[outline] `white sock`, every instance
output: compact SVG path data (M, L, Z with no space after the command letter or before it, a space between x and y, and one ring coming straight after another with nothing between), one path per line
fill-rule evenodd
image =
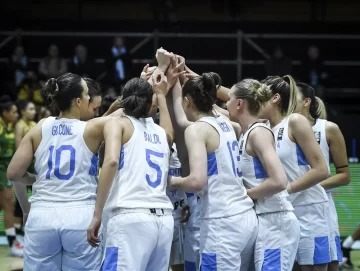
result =
M21 229L21 224L19 223L14 223L14 227L17 229Z
M354 242L353 238L351 237L353 236L348 236L344 241L342 245L343 249L344 248L350 249Z
M16 236L15 227L10 228L6 229L5 230L5 234L8 236Z

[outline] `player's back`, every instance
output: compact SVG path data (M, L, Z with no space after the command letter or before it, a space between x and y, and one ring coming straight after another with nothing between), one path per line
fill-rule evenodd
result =
M212 153L208 153L208 182L199 194L201 199L201 208L200 213L202 218L220 218L239 214L244 212L253 208L253 202L247 195L246 190L243 184L242 175L240 168L240 159L238 143L235 132L231 124L222 116L215 117L203 117L198 121L207 123L217 130L220 137L219 146L217 150Z
M84 134L86 123L76 119L72 119L49 117L44 122L41 127L42 133L42 139L38 148L34 155L35 159L36 181L33 186L33 195L30 199L30 202L40 201L63 202L69 202L89 200L96 200L97 178L97 164L98 158L89 149L84 140Z
M122 146L120 152L120 159L118 171L113 182L106 205L106 210L112 210L115 208L150 208L173 209L172 205L166 194L167 179L169 167L169 162L170 152L165 131L159 126L155 124L152 118L142 118L138 119L128 116L127 117L134 127L134 131L129 141Z

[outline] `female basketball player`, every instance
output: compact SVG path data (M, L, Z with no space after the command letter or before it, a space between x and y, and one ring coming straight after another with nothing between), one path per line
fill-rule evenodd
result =
M91 245L95 246L99 244L98 231L100 226L103 209L106 200L106 209L111 211L107 225L106 252L102 270L114 269L119 270L168 270L174 223L172 215L172 205L166 194L166 184L169 167L170 149L173 139L173 131L166 103L167 84L165 75L162 73L157 76L153 76L153 87L146 81L137 77L127 82L123 90L122 105L127 117L114 118L106 122L104 129L105 144L105 156L100 179L95 212L88 231L88 240ZM160 123L166 130L155 124L152 118L148 117L157 106L152 100L155 91L160 112Z
M48 80L43 90L45 96L60 112L59 117L51 117L42 120L31 130L27 133L21 142L8 168L8 178L15 183L33 184L33 195L29 200L31 204L31 210L25 226L25 233L24 270L99 270L101 263L102 252L100 248L92 248L87 242L87 227L91 220L94 210L97 187L97 158L96 153L100 144L103 140L103 125L107 119L101 118L85 122L79 120L88 114L89 99L87 83L77 75L68 73L59 77ZM17 189L17 195L25 215L29 212L30 206L26 196L20 197ZM35 156L36 177L26 171Z
M21 119L16 123L15 128L15 133L16 149L19 146L22 139L29 130L33 128L36 124L34 121L36 113L35 106L32 102L28 101L20 101L18 106L20 113ZM20 205L16 198L15 211L15 224L14 224L17 235L23 235L22 226L21 224L23 215ZM28 170L30 173L34 173L33 162Z
M319 183L328 177L328 172L327 167L319 146L315 138L308 120L303 116L299 114L292 114L296 108L297 90L296 84L291 76L280 77L274 76L265 78L262 82L269 86L273 95L270 100L261 110L260 117L268 119L275 136L276 146L276 150L284 168L289 182L287 189L289 194L289 199L295 210L294 212L299 221L300 227L300 238L299 247L297 253L297 262L301 266L301 270L326 270L330 260L329 231L326 213L328 206L328 199L324 190Z
M201 270L248 270L252 260L254 245L257 233L257 220L252 201L247 195L243 185L239 165L239 161L237 135L231 123L224 116L218 116L213 113L213 105L215 101L216 93L220 80L219 75L212 73L204 73L203 75L187 81L182 89L183 103L183 112L178 108L174 107L177 123L182 119L183 125L190 121L195 121L185 130L185 140L189 158L190 174L183 178L173 176L170 180L171 185L183 189L188 192L199 192L200 200L200 213L201 219L200 234ZM182 117L185 112L187 119Z
M306 117L312 126L313 131L323 153L328 169L328 178L321 182L322 187L326 190L329 201L329 213L328 224L330 228L330 239L331 263L328 264L328 271L337 271L339 268L339 264L342 260L342 256L338 220L335 204L332 197L332 189L337 187L346 185L350 183L350 174L348 166L346 147L344 138L338 126L334 123L326 120L326 110L322 100L315 96L315 92L312 87L304 83L297 83L299 91L298 95L296 112L300 113ZM330 176L330 154L336 169L336 173L334 176Z
M90 96L88 111L88 115L81 120L85 120L83 121L89 120L95 117L99 117L99 112L101 105L102 99L101 95L101 91L99 87L96 83L95 81L90 78L84 78L85 83L86 82L89 92L89 98Z
M299 242L300 232L298 220L294 214L292 205L287 199L288 194L285 190L287 185L287 177L280 160L276 154L274 136L270 128L260 121L258 115L261 108L272 96L271 90L265 85L251 79L245 79L233 86L229 94L229 98L227 105L231 120L239 123L242 128L243 133L240 139L240 169L242 173L244 183L249 189L247 190L248 194L255 202L255 209L258 216L259 224L259 229L255 247L255 270L258 271L271 269L278 270L291 270L294 262Z
M18 118L18 112L16 106L7 95L0 98L0 199L4 214L5 233L7 237L11 255L22 257L23 255L23 249L21 244L16 239L16 233L14 225L15 221L14 212L14 205L12 188L12 184L8 180L6 174L6 170L15 151L15 137L13 125L14 125Z

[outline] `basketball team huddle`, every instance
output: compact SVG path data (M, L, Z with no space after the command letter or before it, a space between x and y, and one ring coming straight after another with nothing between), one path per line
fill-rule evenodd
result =
M198 75L186 65L185 58L160 48L156 51L157 67L145 66L140 77L129 80L122 89L122 96L112 104L112 114L85 121L90 99L88 85L80 76L70 73L48 80L43 89L44 96L60 112L59 116L42 119L22 140L7 170L8 179L12 181L26 220L24 246L24 270L96 270L157 271L176 270L197 271L297 270L306 271L338 270L342 257L336 209L332 196L332 189L348 184L350 180L345 142L339 127L326 119L326 108L311 86L294 80L291 76L270 76L261 81L246 78L229 88L222 87L220 75L211 72ZM34 194L28 199L25 185L32 185ZM35 175L26 171L35 158ZM330 158L336 169L336 174L330 175ZM216 100L222 100L227 106L218 107Z

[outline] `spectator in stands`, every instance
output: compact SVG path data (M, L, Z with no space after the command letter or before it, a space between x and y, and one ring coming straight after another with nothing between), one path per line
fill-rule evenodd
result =
M48 56L43 59L40 63L39 68L39 73L43 78L41 79L56 78L65 73L68 69L66 61L63 58L59 57L59 50L57 45L51 44L48 51Z
M87 49L84 45L80 44L76 46L75 51L75 55L72 60L69 67L69 71L82 77L89 77L93 78L94 76L94 61L88 58Z
M127 81L128 78L131 77L130 69L131 67L131 62L130 57L124 43L124 39L121 37L116 37L114 40L114 44L111 49L111 56L108 60L107 66L107 71L109 79L114 85L117 88L122 84Z
M44 100L41 91L42 88L37 78L37 76L35 72L31 71L28 71L26 77L23 81L20 87L20 89L17 98L21 101L30 101L34 103L35 105L40 106L44 104Z
M278 46L277 46L274 51L273 56L265 62L265 63L266 76L283 76L291 74L292 66L292 64L291 59L287 58L284 54L283 50Z
M324 63L320 56L319 47L313 45L308 48L308 58L304 62L303 69L304 67L303 74L303 80L314 88L316 92L316 95L322 98L323 94L323 89L325 85L326 88L327 83L328 75L325 70Z
M11 72L13 76L14 82L16 87L19 87L23 80L25 79L27 70L28 70L28 59L24 52L24 48L21 46L17 46L15 49L13 54L10 59L9 63Z

